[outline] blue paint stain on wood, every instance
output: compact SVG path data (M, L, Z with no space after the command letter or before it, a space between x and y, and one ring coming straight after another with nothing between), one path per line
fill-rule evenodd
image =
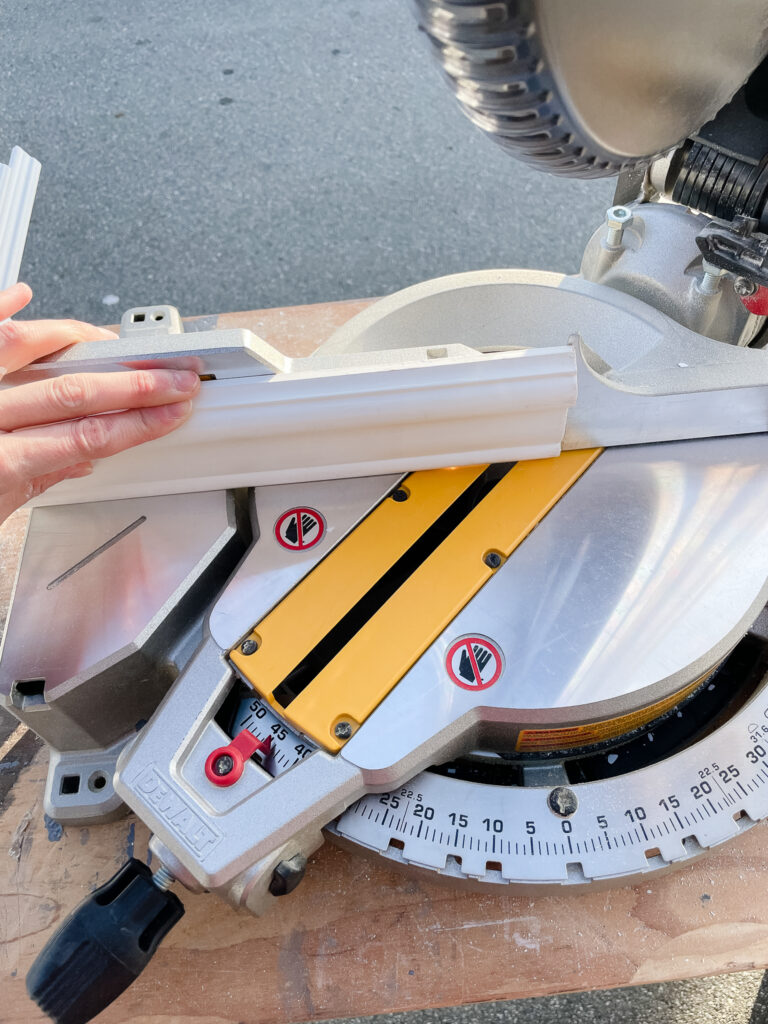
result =
M63 827L60 823L55 821L45 813L44 818L44 823L47 833L49 842L56 842L60 841L63 835Z

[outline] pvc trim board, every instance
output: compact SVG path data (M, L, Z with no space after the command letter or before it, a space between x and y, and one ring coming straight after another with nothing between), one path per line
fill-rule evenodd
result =
M0 164L0 290L6 289L17 282L41 168L40 163L18 147L14 147L8 165Z
M236 378L203 383L191 420L173 434L99 462L90 477L58 484L30 504L47 505L304 481L359 477L451 466L550 457L559 454L568 410L577 398L576 361L573 348L567 346L483 354L467 349L465 355L400 366L352 366L317 372Z

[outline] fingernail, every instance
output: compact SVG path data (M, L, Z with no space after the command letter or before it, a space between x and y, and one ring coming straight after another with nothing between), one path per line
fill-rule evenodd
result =
M198 388L200 381L198 375L192 371L188 370L173 371L173 378L176 389L183 392L192 392Z

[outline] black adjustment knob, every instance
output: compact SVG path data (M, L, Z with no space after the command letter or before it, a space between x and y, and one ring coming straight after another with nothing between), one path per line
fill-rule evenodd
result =
M110 880L87 897L66 919L39 954L28 975L26 983L29 995L56 1024L85 1024L115 1000L138 976L152 957L163 938L184 914L184 907L176 895L155 886L149 867L132 858Z
M307 865L307 858L299 852L291 858L280 862L274 870L269 886L269 892L276 897L288 894L294 891L304 877Z

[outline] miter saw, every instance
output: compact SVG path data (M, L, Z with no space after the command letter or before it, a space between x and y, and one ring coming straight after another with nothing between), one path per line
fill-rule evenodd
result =
M462 274L415 286L370 306L305 360L289 360L246 331L187 333L172 307L135 308L124 315L120 341L79 346L15 379L141 363L194 365L204 381L193 420L169 437L106 461L89 479L58 484L32 513L0 662L3 703L51 746L45 811L63 823L97 822L133 810L152 828L152 869L133 860L75 911L40 955L27 980L31 994L57 1022L87 1021L131 982L184 911L170 884L217 892L235 906L260 914L296 888L324 834L408 868L486 886L573 887L622 882L687 861L768 817L768 359L765 349L768 306L768 9L761 2L648 4L611 3L419 1L422 26L469 116L516 155L559 174L620 176L615 203L587 245L579 276L511 270Z

